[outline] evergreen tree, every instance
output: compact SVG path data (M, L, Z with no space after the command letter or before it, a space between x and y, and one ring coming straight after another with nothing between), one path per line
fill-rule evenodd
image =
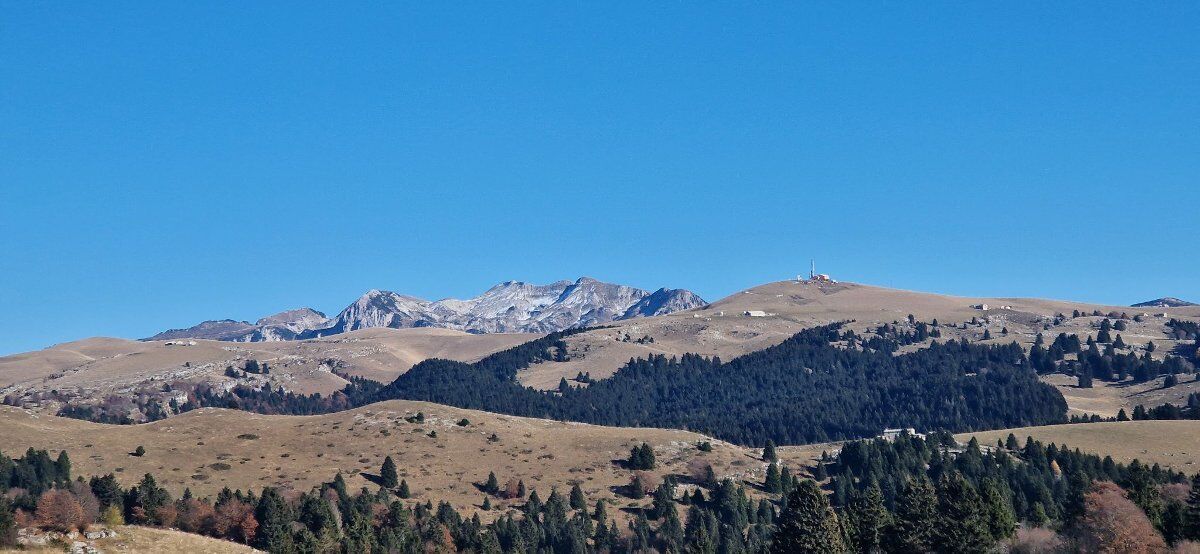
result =
M12 506L8 498L0 495L0 547L7 548L16 546L17 528ZM8 483L3 483L4 487Z
M636 446L631 450L627 465L629 469L638 470L649 470L654 468L656 463L655 455L652 447L646 443L642 443L640 446Z
M396 494L402 499L408 499L411 495L410 489L407 481L402 479L400 483L399 488Z
M776 462L778 459L776 452L776 446L773 440L768 440L763 450L762 456L762 460L769 462Z
M1129 418L1125 410L1123 408L1119 410L1117 417L1117 422L1122 422L1129 421Z
M292 540L291 523L294 518L290 507L274 487L268 487L263 490L262 495L255 510L255 517L259 525L254 540L254 546L262 550L272 552L292 552L295 548Z
M959 473L944 476L939 482L937 490L938 504L938 516L934 534L934 551L948 553L971 553L988 551L994 543L988 524L986 507L975 488Z
M875 552L881 549L883 536L887 527L890 523L891 515L885 507L882 492L877 483L872 483L864 492L857 494L846 514L846 526L853 546L859 552Z
M934 528L937 523L937 497L933 485L926 479L922 477L907 482L896 503L896 515L885 537L888 551L904 554L917 554L933 551Z
M56 481L60 484L66 484L70 482L71 478L71 463L67 453L64 449L59 454L55 462L55 468L57 476Z
M1183 537L1191 540L1200 540L1200 473L1196 473L1191 480L1191 490L1187 499Z
M816 483L810 480L805 480L800 482L788 498L787 506L779 517L771 548L773 554L841 554L847 551L841 532L841 526L837 516Z
M397 468L393 460L390 456L386 456L382 465L380 475L382 486L387 489L392 489L398 486L398 479Z
M778 465L774 462L768 465L764 482L764 489L769 493L775 494L781 492L783 487L782 486L781 477Z
M605 502L602 500L597 500L593 514L593 519L597 520L600 524L604 524L608 520Z
M988 477L981 483L981 494L983 503L987 510L988 526L992 539L996 541L1000 541L1011 537L1016 527L1016 516L1013 512L1011 501L1002 489L1003 485Z
M570 490L569 499L570 507L575 510L586 510L586 498L578 483L575 483Z
M497 478L494 472L489 472L487 480L484 486L484 490L489 494L495 495L499 493L500 489L499 483Z

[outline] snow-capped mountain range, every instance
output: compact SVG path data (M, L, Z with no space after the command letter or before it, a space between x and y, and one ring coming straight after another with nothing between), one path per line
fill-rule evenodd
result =
M449 299L430 301L389 291L370 290L331 319L310 307L291 310L263 318L254 323L225 320L206 321L190 328L168 330L144 340L163 340L194 338L246 342L294 340L321 337L371 327L443 327L475 333L518 332L547 333L571 328L603 324L612 321L659 315L705 306L707 302L688 290L663 288L652 292L628 286L606 283L586 277L574 281L564 280L542 286L513 280L498 284L478 296L467 300Z

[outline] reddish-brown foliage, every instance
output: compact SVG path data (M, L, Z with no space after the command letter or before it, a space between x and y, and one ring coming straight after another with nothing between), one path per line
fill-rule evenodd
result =
M216 515L216 511L209 505L193 498L181 502L176 524L182 531L201 534L215 534L214 528Z
M1083 515L1078 523L1080 546L1085 552L1106 553L1136 554L1160 552L1166 549L1166 544L1142 510L1125 496L1125 492L1115 484L1108 482L1097 482L1085 497Z
M68 532L79 528L84 525L84 519L83 508L73 494L66 490L54 489L43 493L37 501L36 518L38 526L63 532Z
M258 525L257 521L254 516L254 510L250 505L236 500L232 500L223 504L216 509L216 515L214 523L214 532L218 536L244 543L250 543L254 538Z

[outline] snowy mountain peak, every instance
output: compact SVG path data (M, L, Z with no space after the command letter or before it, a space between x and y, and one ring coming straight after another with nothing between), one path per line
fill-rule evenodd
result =
M170 331L154 336L151 340L187 337L242 341L263 341L305 339L332 335L363 328L382 327L398 328L431 326L457 329L475 333L514 332L546 333L570 328L602 324L617 320L659 315L702 306L706 303L693 293L680 289L660 289L652 293L630 286L607 283L585 276L572 281L564 280L542 285L512 280L494 285L478 296L465 300L449 298L433 302L380 289L369 290L331 319L310 308L291 310L261 319L254 325L237 322L207 322L191 328Z

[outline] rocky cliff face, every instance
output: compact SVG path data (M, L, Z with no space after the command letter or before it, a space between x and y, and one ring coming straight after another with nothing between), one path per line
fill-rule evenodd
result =
M274 341L313 338L338 334L358 329L377 327L401 328L430 326L457 329L475 333L520 332L546 333L576 327L596 325L618 320L667 314L706 305L705 300L684 289L660 289L652 293L638 288L583 277L573 281L565 280L543 285L512 281L497 284L478 296L467 300L451 299L429 301L389 291L370 290L331 319L310 308L291 310L260 319L254 324L230 320L208 321L187 329L174 329L151 337L147 340L191 338L237 341Z

